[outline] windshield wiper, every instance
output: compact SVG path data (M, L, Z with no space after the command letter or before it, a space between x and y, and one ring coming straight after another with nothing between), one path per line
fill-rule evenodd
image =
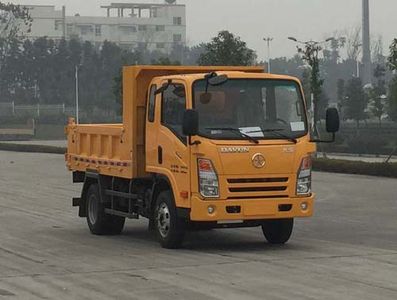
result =
M248 134L251 133L261 133L259 132L266 133L272 133L277 136L288 140L296 144L298 142L297 139L282 133L279 131L283 131L285 129L262 129L258 131L251 131L247 132Z
M230 127L224 127L226 128L219 127L221 128L215 127L211 127L207 128L204 129L208 130L221 130L233 132L237 134L242 137L244 137L253 142L257 144L259 143L259 141L253 137L247 134L240 131L239 129Z

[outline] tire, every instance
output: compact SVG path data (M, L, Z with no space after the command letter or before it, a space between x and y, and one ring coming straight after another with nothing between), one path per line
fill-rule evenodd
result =
M262 223L262 230L265 237L267 241L271 244L285 244L290 238L292 234L293 229L294 219L278 219L274 220L267 220Z
M148 230L151 232L157 231L156 230L156 222L154 218L152 217L149 218L148 226Z
M158 196L156 200L155 211L155 226L156 234L160 243L163 248L171 249L175 249L181 247L184 238L185 232L185 221L177 217L177 211L172 193L169 191L162 191Z
M99 189L98 184L92 184L89 188L87 193L86 200L87 218L86 216L88 226L92 234L99 235L116 235L121 233L124 227L125 222L125 218L117 216L109 215L105 213L105 208L104 204L100 202Z

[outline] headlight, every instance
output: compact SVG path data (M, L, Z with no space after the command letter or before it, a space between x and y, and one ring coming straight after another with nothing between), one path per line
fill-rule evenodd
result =
M303 158L298 172L296 191L296 194L300 196L307 195L311 193L311 176L312 164L312 160L310 156L308 156Z
M198 159L199 186L200 194L204 197L211 198L215 198L219 197L219 183L217 175L211 161L207 159Z

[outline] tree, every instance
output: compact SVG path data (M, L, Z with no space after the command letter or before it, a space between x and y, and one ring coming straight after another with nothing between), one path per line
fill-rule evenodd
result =
M347 57L350 60L357 61L361 53L361 49L360 44L361 46L361 35L362 29L361 31L361 26L357 26L345 32L347 37L346 39Z
M210 43L205 44L205 52L201 54L198 60L198 65L208 65L241 66L253 65L256 60L256 56L255 52L251 49L247 47L247 44L238 37L228 31L220 31L217 37L214 37Z
M390 84L389 88L388 103L387 111L390 118L395 122L397 122L397 76L395 77L394 77Z
M342 63L340 54L341 50L345 45L346 41L346 37L339 36L338 32L336 32L331 36L338 37L333 39L326 45L330 47L326 47L323 51L324 58L320 61L320 68L322 71L321 75L324 79L323 92L327 94L332 99L337 99L337 87L339 76L339 68Z
M389 98L388 113L389 117L394 121L397 121L397 76L395 74L391 83L390 84L389 91L389 95L388 100ZM390 54L388 58L388 63L390 70L392 70L394 75L397 71L397 38L395 38L390 46L389 51L390 49Z
M363 90L362 83L360 78L353 78L348 81L346 88L346 109L345 111L346 117L355 120L357 123L357 129L359 126L359 122L366 119L366 115L365 111L366 107L366 98Z
M338 79L337 84L337 98L339 111L342 111L344 106L345 94L345 81L342 79Z
M183 65L197 65L199 58L206 50L205 46L207 45L203 43L199 43L201 44L189 48L185 48L184 55Z
M381 122L382 118L386 111L386 106L384 102L386 91L386 83L385 79L386 71L385 67L381 66L382 65L377 65L374 71L374 77L376 78L376 82L375 86L370 88L368 92L368 96L370 103L370 110L373 115L377 118L379 122L379 126L381 126Z
M169 66L173 65L177 66L182 64L178 61L177 60L173 61L170 58L166 57L160 57L160 58L152 60L152 65L162 65Z
M394 71L397 70L397 38L395 38L390 46L389 51L390 49L390 54L388 58L388 62L390 69Z
M316 42L306 42L303 47L297 46L298 52L310 67L310 91L313 96L313 103L310 104L314 106L314 133L318 136L317 124L319 120L320 115L319 114L321 105L320 101L327 98L322 98L322 87L324 80L320 76L319 51L323 50L320 44Z
M117 103L118 107L118 111L121 115L122 112L123 99L123 81L122 66L129 65L133 65L139 63L141 63L143 59L142 58L140 53L139 52L135 52L123 51L121 54L121 63L117 74L113 76L113 80L112 92L116 103Z
M0 1L0 100L4 100L10 97L10 90L15 94L15 84L19 81L20 71L17 67L13 67L13 63L15 63L20 55L20 46L22 42L22 33L21 26L25 26L24 30L30 31L30 28L32 20L30 16L27 8L9 3L7 4Z

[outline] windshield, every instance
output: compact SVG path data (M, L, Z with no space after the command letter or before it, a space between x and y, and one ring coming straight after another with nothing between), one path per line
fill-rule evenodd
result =
M220 86L208 86L208 91L206 95L206 80L198 80L193 84L194 108L199 112L199 135L215 139L247 139L246 135L259 139L290 139L301 137L307 133L307 124L303 101L299 86L295 81L287 80L241 79L230 79Z

